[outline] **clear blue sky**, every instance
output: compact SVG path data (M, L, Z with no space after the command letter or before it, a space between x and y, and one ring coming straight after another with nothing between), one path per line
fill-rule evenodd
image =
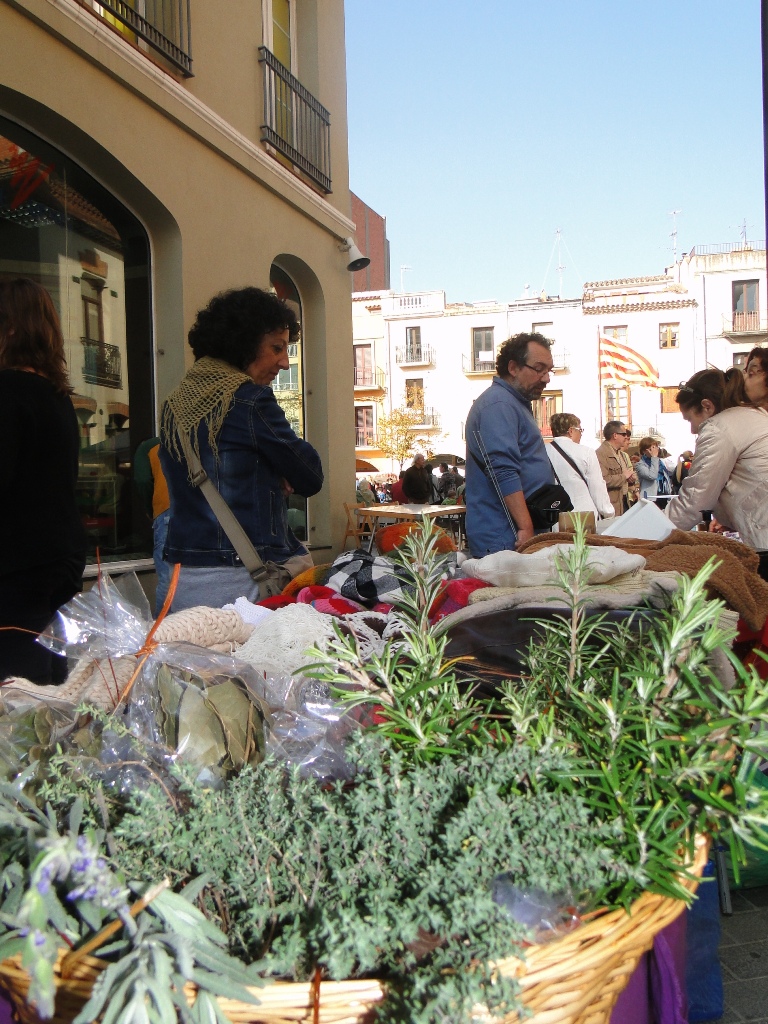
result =
M393 288L399 289L401 263L414 268L405 275L406 290L445 289L449 301L520 298L525 285L558 294L557 252L552 256L556 229L562 229L563 296L577 297L585 280L661 273L672 258L672 210L678 210L678 254L697 244L737 241L743 219L750 239L765 239L764 216L759 0L346 0L350 187L387 221Z

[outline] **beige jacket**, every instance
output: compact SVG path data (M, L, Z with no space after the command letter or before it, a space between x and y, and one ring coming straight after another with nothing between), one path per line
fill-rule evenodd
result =
M624 510L623 498L628 492L628 484L625 474L626 464L620 455L608 441L604 441L596 451L597 457L607 489L610 502L613 506L616 515L621 515Z
M702 510L712 510L720 523L727 529L738 531L743 541L758 550L768 550L768 413L761 409L739 407L725 410L704 422L700 428L693 462L678 496L670 502L665 511L675 526L681 529L690 529L700 521Z

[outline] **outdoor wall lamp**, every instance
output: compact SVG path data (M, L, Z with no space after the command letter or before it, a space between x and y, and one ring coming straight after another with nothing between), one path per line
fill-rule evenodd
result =
M347 266L347 270L353 272L364 269L371 263L370 258L362 254L352 237L345 238L344 243L339 245L339 250L348 254L349 260Z

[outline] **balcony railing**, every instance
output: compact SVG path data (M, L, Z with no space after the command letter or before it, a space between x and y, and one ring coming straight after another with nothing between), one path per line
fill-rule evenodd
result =
M259 60L263 67L264 101L264 122L261 127L261 141L268 143L300 169L326 193L331 193L330 142L330 114L267 48L262 46L259 50Z
M412 407L411 411L414 415L414 420L412 426L413 429L431 429L440 427L440 413L433 408L427 407Z
M189 0L143 0L140 14L135 8L135 0L81 0L81 4L107 20L117 22L118 30L127 29L181 71L185 77L192 77L191 64L191 24Z
M723 316L723 334L758 334L768 332L768 320L760 315L759 311L750 311L746 312L734 312L731 320Z
M434 364L434 352L432 346L421 344L411 345L401 346L396 349L396 361L398 365L429 365Z
M278 379L273 382L271 386L273 391L282 392L289 392L298 393L299 389L299 385L297 381L284 381L282 382Z
M376 448L378 443L376 434L372 430L356 429L356 437L355 444L357 448Z
M496 366L495 361L472 358L462 354L462 372L466 374L491 374L495 373Z
M84 348L83 378L86 383L114 388L122 388L121 363L121 356L120 349L116 346L95 341L85 338L80 338Z
M354 386L358 388L374 389L385 390L385 375L383 370L379 368L362 369L354 368Z

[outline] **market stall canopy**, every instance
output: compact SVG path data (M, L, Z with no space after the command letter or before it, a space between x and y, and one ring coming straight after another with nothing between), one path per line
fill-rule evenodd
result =
M465 464L465 458L459 455L447 454L436 454L429 460L431 464L438 465L442 462L446 462L450 465L455 465L462 468Z

